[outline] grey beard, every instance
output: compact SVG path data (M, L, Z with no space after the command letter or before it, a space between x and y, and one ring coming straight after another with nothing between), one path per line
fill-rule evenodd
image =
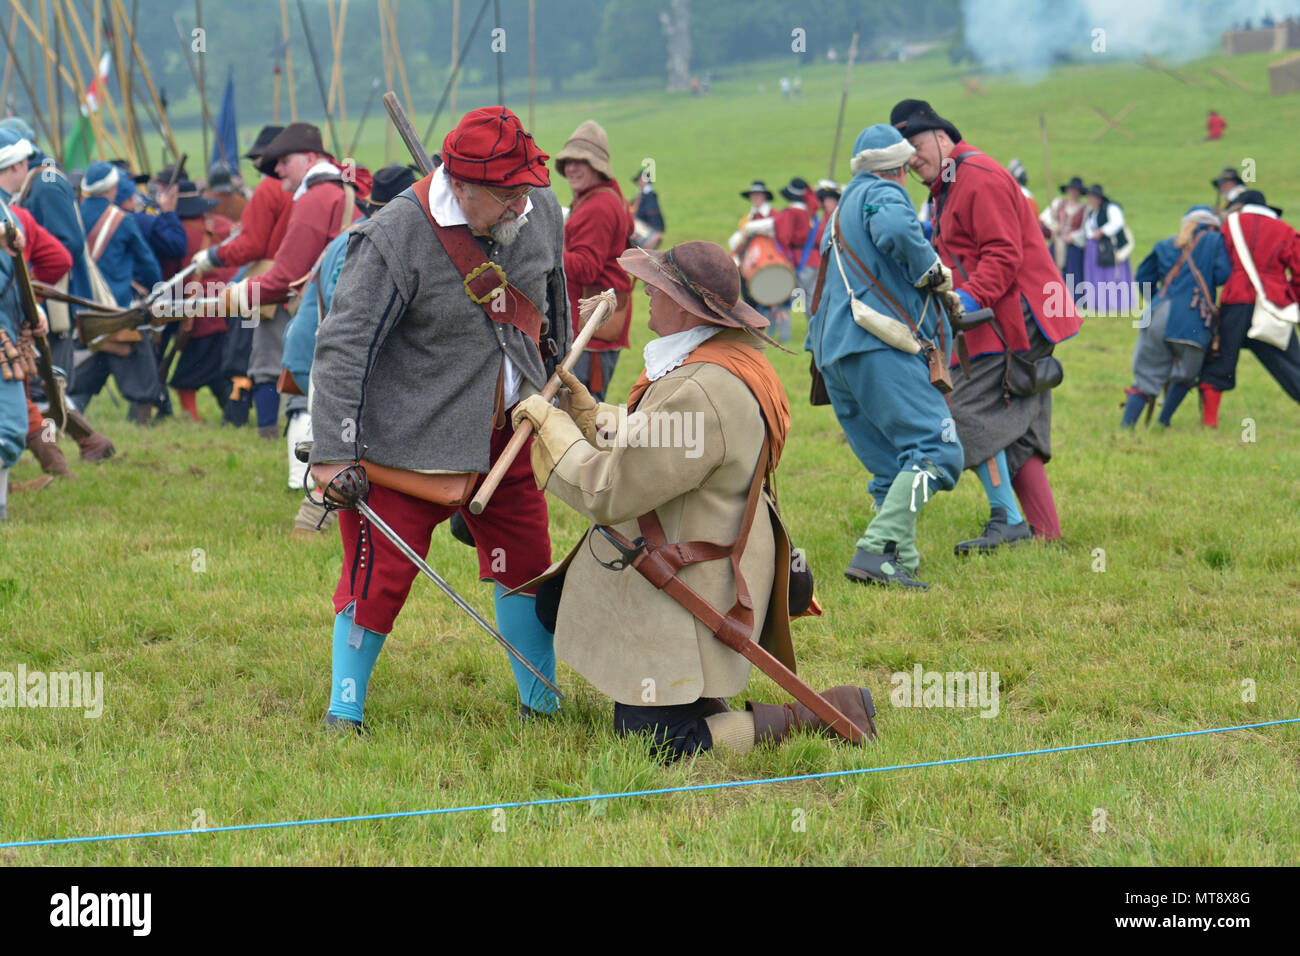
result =
M527 221L526 216L520 216L513 219L495 224L490 231L494 240L505 247L516 240L522 227Z

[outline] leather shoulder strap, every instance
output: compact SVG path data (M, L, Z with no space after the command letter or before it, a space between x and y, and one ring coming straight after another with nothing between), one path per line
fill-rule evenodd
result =
M770 461L770 438L765 435L749 490L737 538L728 546L705 541L694 541L668 544L656 512L652 510L638 518L638 526L645 544L644 549L632 565L658 589L663 590L711 630L722 641L735 649L750 639L754 628L753 601L740 568L740 563L760 500L762 489ZM725 616L678 577L679 569L692 564L724 558L730 558L737 589L736 601ZM613 528L605 528L606 533L632 548Z
M98 262L112 237L124 219L125 213L115 205L110 204L91 228L87 240L93 261Z
M898 318L909 326L914 335L920 336L918 328L889 292L844 240L839 225L837 214L832 222L835 232L833 237L838 249L842 249L849 257L852 262L862 273L870 285L876 289L895 313Z

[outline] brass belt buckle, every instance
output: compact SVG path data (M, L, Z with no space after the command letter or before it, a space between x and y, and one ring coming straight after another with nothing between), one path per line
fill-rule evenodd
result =
M480 306L487 304L499 292L503 293L508 283L506 273L498 264L489 260L474 268L463 280L465 290L470 299ZM499 278L499 285L482 297L476 296L470 287L471 283L481 275L485 273L490 269L494 270Z

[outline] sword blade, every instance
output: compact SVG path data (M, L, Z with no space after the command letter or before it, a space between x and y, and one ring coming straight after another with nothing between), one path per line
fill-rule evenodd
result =
M356 509L376 526L392 544L396 547L428 578L443 591L446 595L534 676L539 680L561 701L565 698L556 685L543 674L490 624L438 574L365 502L358 499L355 504Z

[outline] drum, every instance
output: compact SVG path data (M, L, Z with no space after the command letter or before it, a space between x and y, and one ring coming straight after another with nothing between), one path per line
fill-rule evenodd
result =
M741 258L740 271L747 284L750 296L761 305L769 306L780 305L789 300L796 286L795 271L772 237L756 235L749 240Z
M641 248L653 250L658 247L662 234L639 218L634 218L634 232L632 238L633 244Z

